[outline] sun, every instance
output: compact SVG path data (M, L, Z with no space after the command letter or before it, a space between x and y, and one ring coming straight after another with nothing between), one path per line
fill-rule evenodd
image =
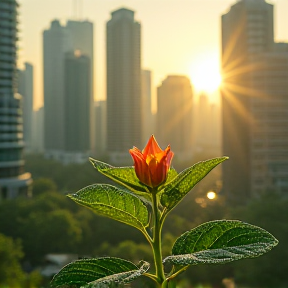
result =
M196 57L194 62L192 62L189 71L191 82L197 92L201 92L212 93L216 91L220 87L221 81L220 67L219 62L219 58L216 53L204 53Z

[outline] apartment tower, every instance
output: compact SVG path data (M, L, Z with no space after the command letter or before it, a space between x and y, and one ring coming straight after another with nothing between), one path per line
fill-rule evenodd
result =
M21 95L16 93L17 89L17 81L16 58L17 48L16 44L17 38L17 9L18 5L16 1L6 0L0 0L0 7L1 14L0 21L0 199L13 198L21 195L30 196L31 178L31 174L24 172L23 150L24 146L23 135L23 128Z

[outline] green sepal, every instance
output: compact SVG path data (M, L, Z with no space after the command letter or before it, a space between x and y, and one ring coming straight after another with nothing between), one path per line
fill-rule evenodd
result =
M108 217L132 226L137 228L143 232L149 221L147 208L141 200L136 196L124 190L118 188L114 186L106 184L94 184L84 188L80 190L74 194L69 194L68 196L77 203L92 209L96 213L99 215Z
M166 207L167 211L172 210L182 199L187 193L215 167L222 162L228 159L228 157L220 157L197 163L191 167L184 170L180 173L169 183L164 187L164 191L162 192L160 200L162 206Z
M104 257L102 258L78 260L67 265L57 274L53 278L51 282L51 287L72 287L95 288L103 288L114 287L118 284L125 284L130 282L139 277L149 269L150 265L149 262L141 261L138 266L129 261L123 259L111 257Z
M202 264L221 264L245 258L250 258L257 257L267 252L277 245L278 241L275 237L265 230L256 226L235 220L218 220L205 223L191 230L186 232L177 239L172 248L172 255L164 259L163 263L171 263L178 266L182 266Z

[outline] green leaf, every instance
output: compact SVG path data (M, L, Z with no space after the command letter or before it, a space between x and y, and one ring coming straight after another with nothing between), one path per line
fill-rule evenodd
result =
M148 224L148 211L146 207L140 199L136 196L123 190L118 188L111 185L103 184L95 184L84 188L77 192L78 193L67 195L77 203L92 209L95 212L100 215L105 216L135 227L143 231Z
M110 165L94 159L90 158L90 161L97 170L104 175L109 178L125 187L136 194L141 196L147 198L147 193L149 193L149 200L150 198L150 194L149 189L145 185L140 182L136 175L134 167L114 167Z
M206 264L216 264L229 262L245 258L250 258L257 257L267 252L278 244L278 240L268 232L261 228L240 221L232 220L219 220L205 223L181 235L176 241L173 246L172 253L174 255L166 257L163 262L173 263L175 265L180 265L184 266L189 265Z
M150 266L148 262L143 261L139 263L142 266L138 267L129 261L123 259L111 257L102 257L104 258L78 260L67 265L57 274L54 277L51 282L51 287L80 287L91 288L116 287L112 284L123 284L128 283L139 277L148 270Z
M191 189L201 180L214 168L219 164L229 158L227 157L220 157L197 163L191 167L184 170L180 173L178 175L176 178L166 185L160 199L162 205L169 211L174 208Z

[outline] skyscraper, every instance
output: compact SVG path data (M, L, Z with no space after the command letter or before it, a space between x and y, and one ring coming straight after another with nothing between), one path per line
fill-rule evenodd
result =
M180 160L189 159L192 155L192 116L193 98L192 89L190 81L186 76L170 75L161 83L157 90L157 139L161 147L165 147L167 144L171 144L172 149Z
M0 16L0 200L6 198L12 198L21 195L30 196L31 173L24 173L24 169L23 150L24 146L23 137L23 128L21 98L20 94L15 94L16 89L16 61L17 21L17 12L18 2L9 0L2 0L0 3L1 18Z
M156 133L155 129L156 129L155 125L153 120L151 104L152 100L152 82L151 71L149 70L142 70L141 79L142 79L141 83L142 87L142 146L144 147L146 143L151 135Z
M73 50L80 50L82 55L84 55L89 58L91 63L90 68L90 74L91 80L89 81L91 86L90 90L91 92L91 99L93 102L93 95L94 73L93 69L94 65L94 56L93 33L93 23L92 23L88 21L82 21L68 20L66 26L66 30L70 32Z
M65 106L64 112L65 114L64 126L65 136L65 144L64 142L65 152L62 156L65 163L74 162L83 162L88 159L91 148L90 141L91 143L90 127L91 123L90 118L91 101L90 84L91 79L90 74L91 70L90 67L91 61L89 57L81 54L78 50L74 53L70 52L66 53L64 66L65 68L65 100L64 98Z
M68 20L66 25L66 29L70 32L72 41L72 46L74 51L79 50L83 56L88 57L89 59L90 73L89 71L90 77L89 84L90 86L89 91L90 89L89 112L90 122L89 126L90 140L90 148L94 149L95 144L93 140L94 140L95 127L94 110L94 45L93 41L94 37L93 36L94 30L93 23L89 21L85 20L82 21Z
M107 23L106 29L107 29L107 113L107 147L110 157L115 159L119 156L128 154L127 151L133 145L141 147L141 130L142 126L141 121L141 28L140 23L134 20L134 11L122 8L111 13L112 17Z
M18 93L22 95L23 109L23 130L25 146L25 151L31 152L32 148L32 144L33 116L33 67L30 63L25 63L25 69L21 70L19 68L18 73Z
M284 178L288 176L288 150L284 147L288 147L288 127L285 114L282 109L288 109L287 75L288 71L287 58L287 44L274 43L273 14L273 5L267 3L263 0L241 0L231 7L228 13L222 15L222 69L224 76L222 95L223 151L225 155L229 156L230 160L223 164L223 191L231 203L245 203L251 197L256 197L268 190L275 190L281 193L288 192L288 183Z
M89 124L87 127L89 134L88 140L89 150L91 150L91 136L93 129L92 125L93 121L92 114L93 116L93 23L86 21L68 21L66 26L62 26L58 20L52 21L50 29L44 31L43 35L44 83L44 146L46 156L67 162L69 157L74 159L71 152L65 153L72 147L65 145L68 143L65 138L67 134L65 130L68 127L66 122L69 114L68 107L75 106L78 101L83 101L81 107L86 107L87 97L87 91L89 91L88 99L89 105L84 118L89 117ZM76 75L78 71L69 71L69 76L67 79L67 71L65 63L73 69L79 68L84 58L89 62L89 71L84 74L90 78L85 80L82 76L77 79L71 75ZM83 97L75 96L76 90L72 93L70 88L75 86L75 81L78 83L78 87L82 87L82 93L84 90L83 85L90 85L86 89ZM80 52L82 57L72 59L66 55L73 55L76 50ZM68 79L74 78L73 82L68 83ZM87 153L86 147L83 153ZM80 79L85 82L79 83ZM74 104L70 102L76 101Z

